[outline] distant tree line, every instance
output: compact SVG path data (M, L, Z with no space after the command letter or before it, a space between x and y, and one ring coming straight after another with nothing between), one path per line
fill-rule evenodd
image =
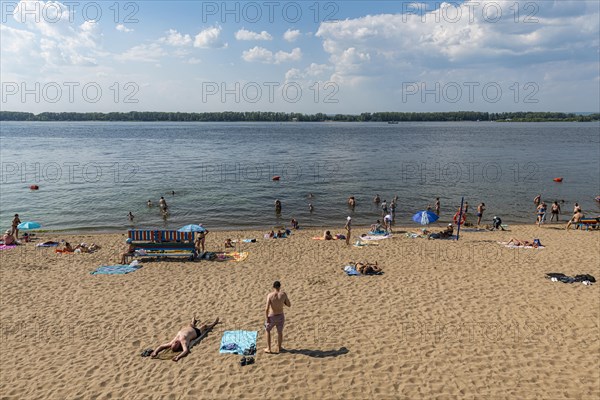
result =
M310 114L275 112L215 112L193 113L169 112L140 112L134 111L125 113L119 112L102 113L94 112L85 113L71 112L47 112L36 114L24 112L0 111L0 121L68 121L159 122L291 122L319 122L334 121L345 122L442 121L506 121L527 122L570 121L587 122L600 120L600 113L585 115L572 113L550 112L511 112L495 113L466 111L452 112L383 112L352 114L341 114L329 115L322 113Z

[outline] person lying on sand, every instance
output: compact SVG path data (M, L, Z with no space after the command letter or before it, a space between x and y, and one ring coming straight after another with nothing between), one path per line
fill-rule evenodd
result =
M169 342L161 345L151 353L151 357L156 358L160 352L168 348L175 352L181 350L183 351L171 359L176 362L190 353L189 348L190 342L204 334L218 324L220 318L218 318L211 324L204 324L197 328L198 321L193 317L190 325L182 327L173 339Z
M519 240L515 238L511 238L507 243L509 245L520 246L518 247L525 246L530 246L536 248L537 248L541 245L540 244L539 240L535 239L531 242L526 240Z
M81 243L76 246L73 250L75 252L80 251L78 252L86 253L90 253L102 248L94 243L90 244L92 245L88 245L85 243Z
M450 238L453 234L453 228L452 224L448 224L447 228L444 230L437 233L432 233L428 235L428 239L445 239Z
M376 261L374 264L365 262L365 263L358 262L358 263L353 264L357 272L358 272L362 274L369 274L382 272L382 269L378 267L378 265Z
M74 252L74 249L69 242L65 242L64 245L64 249L63 247L62 252Z

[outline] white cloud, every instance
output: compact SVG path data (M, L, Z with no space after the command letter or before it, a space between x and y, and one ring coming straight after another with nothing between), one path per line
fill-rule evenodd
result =
M245 61L250 62L254 62L271 63L273 58L273 54L271 51L259 46L255 46L255 47L243 52L242 57Z
M277 64L285 62L298 61L302 58L302 53L300 48L294 48L291 52L287 53L283 51L278 51L274 56L274 62Z
M192 39L188 33L184 35L173 29L169 29L167 32L167 36L160 38L159 41L161 43L165 43L169 45L178 47L181 46L186 46L192 44Z
M216 26L200 31L195 37L194 43L194 47L205 48L222 48L227 47L227 43L223 42L220 36L222 29L220 26Z
M21 1L14 10L13 19L27 30L3 30L2 46L11 49L15 46L14 40L22 46L20 39L26 38L29 43L25 46L30 49L29 60L15 58L15 62L19 61L22 64L28 63L44 69L73 65L80 66L97 66L97 58L104 55L100 48L101 33L97 22L89 20L78 25L64 4L59 2L27 1ZM10 61L2 63L5 68L11 69L15 63ZM6 40L5 34L9 34L14 37L12 41Z
M34 33L24 30L12 28L3 24L0 24L0 35L2 38L2 45L0 48L0 50L12 53L21 53L26 49L31 46L36 37Z
M235 36L236 40L244 41L257 40L272 40L272 36L266 31L263 31L259 33L247 30L242 28L235 33Z
M245 61L250 62L259 62L267 64L278 64L286 62L297 61L302 58L302 53L300 48L295 48L289 53L283 51L279 51L275 53L269 50L259 46L255 46L255 47L243 52L242 57Z
M321 24L315 36L322 39L323 48L330 56L330 61L334 67L336 78L374 77L401 73L406 78L415 77L432 70L446 70L454 68L464 71L475 68L488 69L538 64L564 59L566 54L574 59L582 58L587 60L590 56L584 48L598 48L598 10L593 11L589 6L584 6L573 15L562 17L552 9L561 2L537 2L536 23L524 23L527 11L523 9L515 23L514 2L507 0L481 0L461 3L441 3L438 9L421 14L379 14ZM496 8L501 6L502 18L493 23Z
M135 30L126 27L124 24L119 24L117 25L116 25L115 29L118 31L126 33L132 32Z
M157 43L152 43L150 44L146 44L138 45L133 47L121 54L116 56L117 59L121 61L148 62L156 63L159 59L167 54L165 50Z
M294 42L299 37L301 33L300 30L295 30L289 29L284 33L283 37L286 41L290 42Z
M312 63L303 70L296 68L292 68L287 71L285 75L285 81L302 81L309 85L313 82L318 81L322 81L326 79L333 69L332 67L326 64L320 64Z
M188 59L187 63L192 65L196 65L202 63L202 60L197 58L191 57L193 58Z

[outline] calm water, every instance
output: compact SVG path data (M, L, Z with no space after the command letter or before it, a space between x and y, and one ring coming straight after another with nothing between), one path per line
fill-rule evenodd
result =
M401 200L396 219L407 224L412 214L441 198L443 220L451 219L463 195L472 207L483 201L487 205L486 222L496 214L508 222L532 222L534 218L532 199L539 192L546 201L564 200L563 210L569 212L576 200L590 216L600 211L594 199L600 192L600 126L596 123L402 123L397 125L345 123L4 123L0 125L2 176L0 190L0 224L8 228L13 214L18 212L23 220L40 221L46 229L121 229L132 226L127 217L129 210L135 215L135 226L177 228L188 223L201 223L210 228L261 228L288 222L293 216L306 226L344 225L346 215L353 215L355 225L371 224L380 212L371 202L376 193L389 201L396 193ZM160 196L165 196L172 212L165 222L156 207L148 208L145 203L150 199L157 205ZM346 207L346 198L354 194L358 205L353 212ZM274 199L283 201L282 217L274 215ZM554 183L552 177L564 177L564 183ZM38 191L28 190L34 184L40 185ZM282 176L279 182L271 181L274 175ZM314 212L309 212L308 203L314 204Z

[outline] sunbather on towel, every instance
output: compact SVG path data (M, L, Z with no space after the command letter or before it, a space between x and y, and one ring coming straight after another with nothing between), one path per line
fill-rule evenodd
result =
M182 350L183 351L171 359L176 362L180 359L186 356L189 352L189 343L199 337L215 326L219 321L219 317L211 324L203 324L198 329L197 325L199 321L193 318L190 325L182 327L173 339L169 342L161 345L151 353L151 357L156 358L160 352L170 347L173 352Z
M74 252L74 249L69 242L65 242L64 245L64 249L63 247L62 252L70 252L68 253Z
M382 272L382 270L378 265L376 261L375 264L364 262L366 263L357 262L359 263L354 264L356 271L362 274L370 274Z
M448 224L447 228L444 230L437 233L432 233L428 235L428 239L446 239L451 237L453 233L453 228L452 224Z
M511 238L507 243L508 245L512 245L520 247L523 246L530 246L536 248L540 247L540 241L537 239L535 239L531 242L526 240L522 241L515 238Z

